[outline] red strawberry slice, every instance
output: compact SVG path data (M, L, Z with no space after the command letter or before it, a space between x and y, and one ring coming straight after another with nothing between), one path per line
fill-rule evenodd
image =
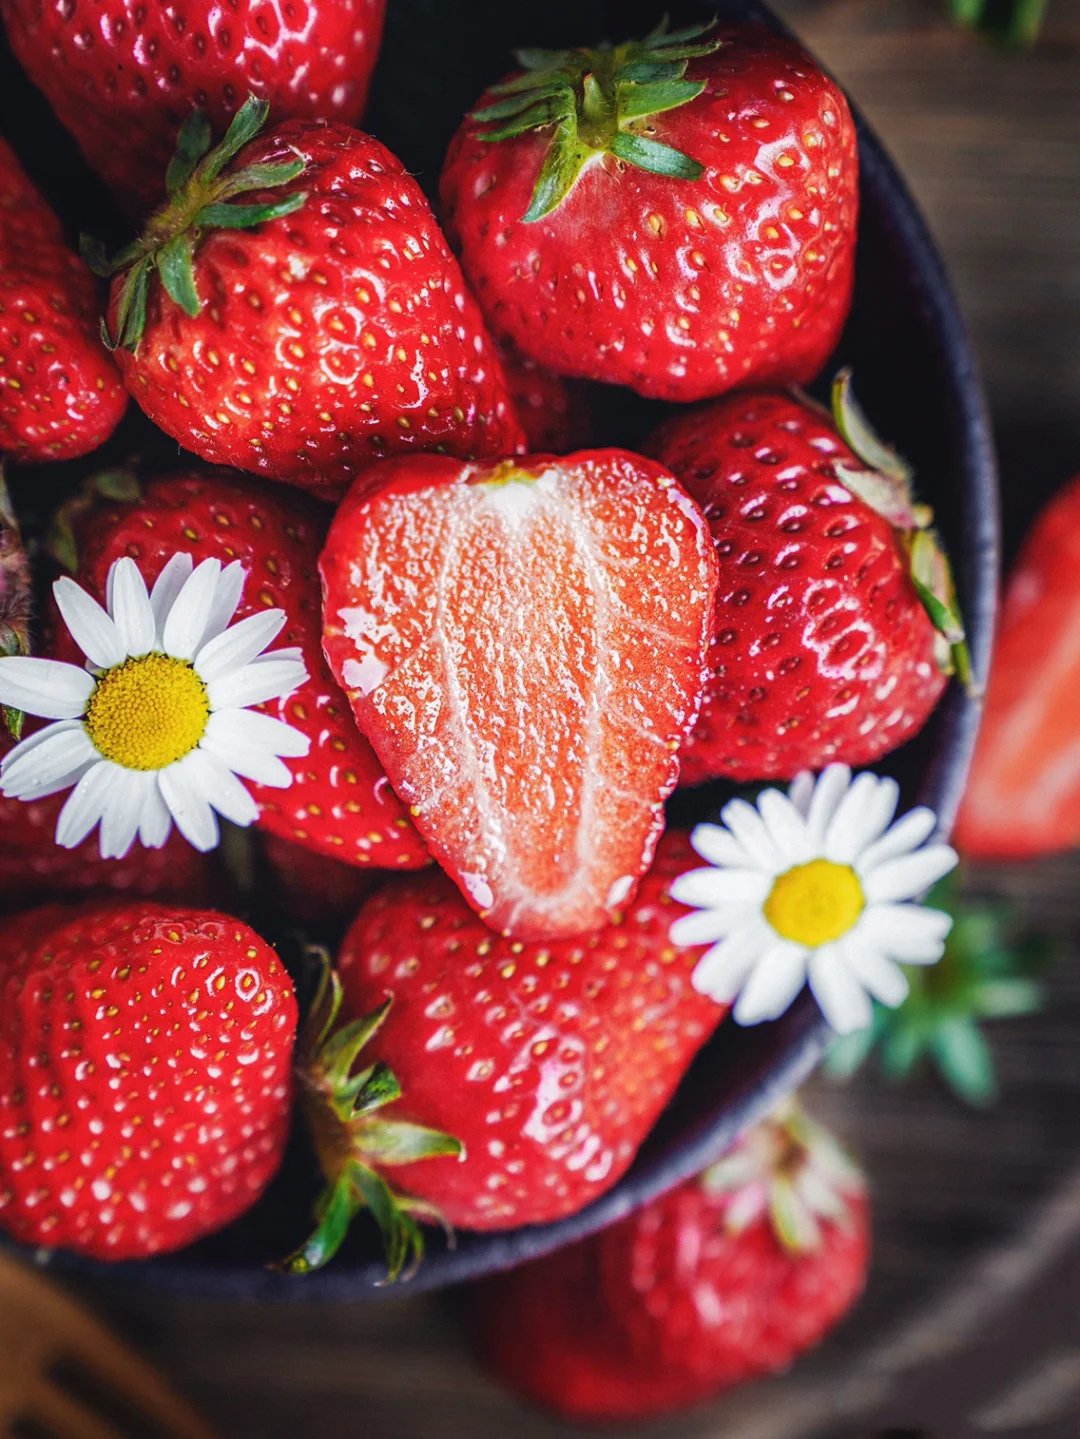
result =
M619 450L483 465L427 455L387 462L356 485L335 518L322 559L326 654L366 734L432 852L490 926L521 938L553 938L600 926L628 898L652 855L662 824L662 803L678 776L677 750L699 710L716 572L706 521L669 473L654 463Z

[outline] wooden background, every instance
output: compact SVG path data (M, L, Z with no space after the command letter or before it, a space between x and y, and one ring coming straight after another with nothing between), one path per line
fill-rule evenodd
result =
M1059 940L1049 1007L1042 1018L997 1026L993 1040L1005 1093L989 1114L968 1112L929 1081L897 1092L865 1076L845 1090L815 1083L813 1107L841 1130L867 1163L875 1194L877 1250L870 1286L861 1307L822 1349L794 1372L644 1434L741 1439L1078 1439L1080 1428L1080 922L1075 859L973 875L973 887L1014 895L1020 915L1039 919ZM1010 546L1040 498L1080 466L1080 3L1052 0L1046 38L1030 56L1006 58L946 25L939 0L788 0L777 5L853 93L908 175L948 259L980 350L998 423ZM283 1308L136 1300L99 1293L91 1296L205 1411L228 1439L493 1439L511 1432L525 1439L554 1439L577 1432L527 1412L472 1367L450 1297L402 1299L381 1307L299 1305Z

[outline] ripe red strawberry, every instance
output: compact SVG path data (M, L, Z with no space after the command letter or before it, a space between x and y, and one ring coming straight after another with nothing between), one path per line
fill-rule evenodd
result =
M499 1377L537 1403L580 1421L627 1421L686 1407L745 1381L779 1370L822 1339L856 1300L864 1284L869 1252L869 1214L863 1180L825 1134L794 1110L753 1130L715 1167L589 1240L491 1280L476 1293L475 1309L480 1352Z
M760 28L704 25L597 50L519 52L524 71L491 88L458 131L441 176L444 212L470 282L494 330L541 364L561 373L624 384L646 395L679 401L702 399L748 383L806 382L822 368L838 338L851 301L857 208L857 137L842 92L794 41Z
M197 105L207 110L214 126L222 131L249 91L269 101L276 120L295 118L337 118L351 123L361 115L382 32L385 0L304 0L304 4L268 4L255 0L231 0L223 7L201 0L174 0L167 6L127 0L0 0L0 8L14 54L79 144L86 159L130 209L147 210L162 197L164 173L182 122Z
M911 502L909 471L870 434L841 375L836 386L836 426L818 406L784 393L739 394L670 420L655 433L645 448L674 472L707 515L720 565L715 631L709 658L712 675L697 726L682 756L682 779L691 784L721 776L739 780L786 779L805 768L818 770L834 759L857 765L871 763L920 730L943 691L950 653L929 615L933 613L955 645L955 661L966 674L966 655L947 570L929 529L930 511Z
M4 923L0 942L0 1226L22 1244L63 1248L104 1259L140 1258L181 1247L227 1224L256 1201L278 1166L288 1132L296 1006L291 982L273 952L250 928L224 914L132 901L71 909L51 905Z
M0 137L0 452L26 462L65 460L88 454L106 441L123 415L128 400L116 368L100 338L97 286L85 263L67 246L59 221L24 173L8 144Z
M520 447L521 435L494 346L420 189L394 156L373 138L338 123L289 122L256 139L267 111L252 101L239 112L220 147L203 155L209 137L187 126L179 144L202 157L173 172L173 195L148 223L142 239L101 269L115 272L109 317L125 382L150 419L182 445L210 462L236 466L335 498L358 469L395 451L436 448L457 454L504 456Z
M974 764L956 827L956 846L970 856L1002 858L1032 856L1073 847L1080 842L1080 730L1077 725L1075 698L1080 681L1080 475L1062 489L1040 515L1023 548L1008 586Z
M139 847L121 860L102 860L96 838L88 838L71 851L57 846L54 839L58 817L66 796L59 795L29 802L0 797L0 910L54 898L106 892L131 896L179 900L188 904L205 902L211 888L211 867L206 857L175 833L159 851Z
M505 345L499 348L510 394L525 433L529 453L565 454L588 445L590 435L590 421L588 407L583 388L567 382Z
M249 571L236 619L269 607L281 608L289 618L279 643L299 646L310 678L287 698L266 703L262 710L301 730L312 743L307 758L281 761L292 769L294 783L286 790L253 783L250 787L261 808L259 826L312 850L355 865L410 869L429 862L425 848L395 796L372 749L355 728L347 702L335 683L320 650L321 608L316 563L325 528L324 512L302 497L268 489L238 477L191 471L151 482L135 502L100 504L74 520L78 581L101 599L110 565L129 555L150 584L173 554L183 552L201 559L239 560Z
M694 989L690 977L705 947L679 950L669 941L670 924L686 910L667 893L675 876L698 863L684 835L668 832L636 898L609 926L579 940L528 944L497 937L473 915L446 877L437 871L393 880L366 901L344 941L338 963L344 1015L358 1026L392 1079L393 1118L456 1137L465 1150L434 1150L408 1170L406 1210L438 1214L463 1229L491 1230L552 1221L577 1211L616 1183L724 1010ZM350 1144L327 1102L349 1077L338 1048L336 1076L326 1064L309 1069L304 1085L305 1103L329 1185L339 1196L332 1213L363 1205L373 1173L417 1155L386 1144L380 1130L349 1124ZM325 1225L297 1256L299 1268L327 1260L333 1251Z
M384 463L358 482L336 514L321 561L324 592L324 644L331 668L353 703L355 714L431 851L491 927L521 939L561 937L600 926L626 901L650 859L663 823L662 803L678 778L677 750L697 715L715 582L712 548L703 517L665 470L625 451L600 450L486 466L426 455Z

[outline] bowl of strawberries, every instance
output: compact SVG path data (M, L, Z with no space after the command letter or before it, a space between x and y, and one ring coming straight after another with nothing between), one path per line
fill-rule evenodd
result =
M837 85L760 5L543 7L311 0L312 26L193 3L156 9L0 0L7 38L0 117L0 701L0 1236L51 1263L194 1294L378 1297L396 1277L430 1288L506 1269L605 1228L705 1168L804 1078L834 1031L854 1031L907 990L902 967L939 958L948 922L919 898L956 860L946 841L975 737L992 630L997 563L995 472L981 385L946 275L901 178Z

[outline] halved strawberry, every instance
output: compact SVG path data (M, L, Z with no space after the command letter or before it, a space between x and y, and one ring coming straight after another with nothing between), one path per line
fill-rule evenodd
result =
M326 654L358 720L432 852L490 926L521 938L553 938L596 928L627 900L651 857L662 826L662 803L678 776L677 750L699 711L717 566L704 517L670 474L655 463L619 450L596 450L558 459L524 459L485 465L426 455L386 462L358 482L336 515L322 558Z

